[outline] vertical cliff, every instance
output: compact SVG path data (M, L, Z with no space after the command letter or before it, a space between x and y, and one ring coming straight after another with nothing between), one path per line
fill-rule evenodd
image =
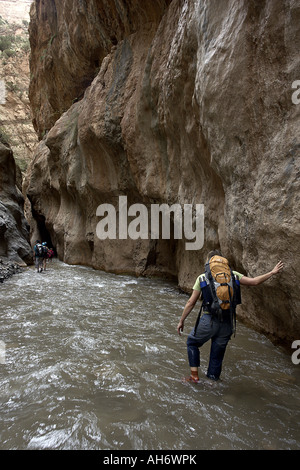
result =
M68 110L74 101L81 99L84 92L97 74L103 60L111 50L115 46L126 37L151 25L158 25L160 19L171 0L161 0L138 2L134 0L125 1L95 0L64 0L63 2L55 1L35 1L31 7L30 39L32 52L31 59L31 70L30 97L34 114L34 124L40 136L50 129L62 113Z
M37 135L33 128L31 111L28 96L28 89L30 80L29 63L29 48L28 29L29 15L25 16L23 22L18 23L6 21L5 16L1 16L5 14L10 18L19 18L20 11L17 8L17 12L13 9L12 4L18 6L14 2L10 2L10 14L5 10L6 3L0 2L0 81L5 89L6 98L4 102L0 100L0 133L9 143L14 155L15 160L23 172L26 168L27 164L31 160L34 148L38 142ZM26 11L22 14L26 15Z
M0 257L14 262L22 266L32 263L32 252L29 240L29 225L25 219L23 211L24 203L24 199L20 191L17 186L16 175L16 166L12 151L9 146L0 140Z
M299 273L299 214L297 210L299 183L299 107L292 102L292 83L300 78L299 43L300 8L291 0L199 1L195 0L145 1L68 0L64 2L35 0L31 12L30 37L32 51L30 96L36 129L42 139L27 177L26 188L37 222L49 233L61 259L71 263L83 263L102 269L140 274L165 274L176 276L181 287L189 290L202 268L207 251L219 246L237 269L249 275L256 275L270 270L281 257L285 262L285 273L253 290L244 290L241 316L276 339L289 341L300 333L298 277ZM95 215L99 204L111 203L117 207L119 195L127 195L128 204L141 203L148 207L154 203L204 204L205 214L204 247L196 252L185 250L185 240L122 239L100 241L95 231L100 218Z
M31 158L34 145L38 141L32 127L29 103L27 93L29 82L29 68L28 64L29 50L28 33L26 25L26 16L28 26L30 2L25 0L16 1L2 0L0 4L0 152L0 281L14 273L19 265L24 266L33 262L32 252L30 244L30 228L24 216L24 198L21 192L22 182L21 170L25 169L27 163Z

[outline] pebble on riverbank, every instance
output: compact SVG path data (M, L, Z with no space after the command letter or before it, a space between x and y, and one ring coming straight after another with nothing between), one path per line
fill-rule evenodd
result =
M0 259L0 283L3 283L3 281L9 278L13 275L17 273L21 272L21 267L15 262L7 260Z

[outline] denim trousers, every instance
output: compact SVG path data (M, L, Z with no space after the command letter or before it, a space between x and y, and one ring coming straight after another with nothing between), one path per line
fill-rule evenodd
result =
M199 348L211 338L211 345L209 363L207 372L207 376L216 380L220 377L224 355L229 340L230 340L232 333L232 325L230 317L220 319L211 316L213 315L206 313L201 316L197 328L192 330L187 339L187 350L189 363L190 367L200 367L200 353Z

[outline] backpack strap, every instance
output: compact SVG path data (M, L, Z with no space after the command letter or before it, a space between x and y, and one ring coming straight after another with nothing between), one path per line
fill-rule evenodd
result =
M205 272L209 281L210 286L213 299L213 303L211 307L211 314L217 314L219 320L222 320L222 310L220 306L216 292L215 285L211 272L209 261L205 265ZM233 332L235 337L236 327L236 305L235 303L237 286L236 285L235 277L230 266L229 265L230 270L233 290L233 296L231 293L229 284L220 284L223 285L228 285L230 311L230 315L232 327Z
M200 310L198 314L198 316L195 324L194 331L194 337L196 333L196 330L198 326L200 320L201 314L203 307L203 303L205 302L202 302Z
M219 319L220 319L222 312L222 310L219 304L218 298L216 293L214 281L212 276L210 266L208 261L205 265L205 272L210 285L212 295L213 299L213 302L210 308L211 308L211 313L214 314L218 314Z

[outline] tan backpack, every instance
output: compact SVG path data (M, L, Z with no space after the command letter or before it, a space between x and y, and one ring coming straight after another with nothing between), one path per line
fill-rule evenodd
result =
M221 256L215 255L208 262L205 266L205 271L210 284L211 291L213 299L211 307L213 311L212 313L218 313L220 309L225 310L229 310L234 300L234 278L230 267L227 259Z

